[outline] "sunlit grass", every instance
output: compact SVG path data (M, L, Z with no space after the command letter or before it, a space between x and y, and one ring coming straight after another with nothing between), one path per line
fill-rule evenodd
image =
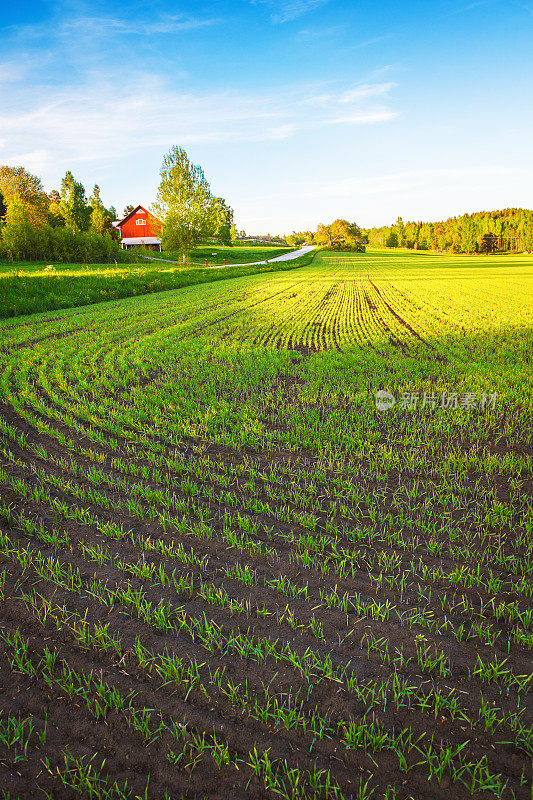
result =
M203 266L203 258L198 257L198 266L191 266L191 262L184 266L143 259L131 264L97 265L17 263L0 263L0 318L12 317L42 311L88 305L99 302L221 280L238 276L289 269L308 263L312 258L312 254L292 261L269 265L226 267L213 268L213 264L222 265L223 259L211 258L208 268ZM256 261L257 253L243 253L248 248L241 248L236 255L235 262ZM263 259L267 257L266 253L258 257ZM168 254L161 254L165 259ZM273 253L271 248L266 252Z

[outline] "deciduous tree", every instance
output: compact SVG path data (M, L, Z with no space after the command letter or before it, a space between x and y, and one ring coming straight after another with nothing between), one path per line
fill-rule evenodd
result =
M61 196L57 190L53 190L49 196L49 200L48 219L52 227L59 227L65 225L65 221L60 210Z
M397 235L398 247L404 247L406 243L406 238L405 227L402 218L398 217L394 227L394 231Z
M233 245L232 232L232 227L234 230L233 219L233 210L222 197L213 197L211 211L213 218L212 222L213 226L213 235L218 237L221 244L229 246Z
M332 234L331 236L330 226L321 223L317 227L317 229L314 235L315 242L320 245L327 246L331 246L332 242Z
M0 165L0 190L6 210L17 198L28 212L29 219L33 225L39 225L47 221L47 216L49 200L39 177L30 173L23 166L13 167Z
M301 245L306 241L304 233L292 231L294 232L285 238L288 244L295 247Z
M336 219L329 227L333 246L355 247L360 235L360 230L355 223L350 223L346 220L342 219Z
M156 200L153 206L154 213L163 221L163 244L166 249L186 251L195 246L202 237L211 235L213 228L213 198L203 171L200 166L192 164L183 148L175 145L164 158L160 172L161 179Z
M110 213L104 206L100 196L100 188L95 184L92 194L89 199L89 204L91 212L90 230L101 235L107 233L112 235L114 231L112 224L112 218Z
M342 219L336 219L329 225L319 224L313 238L315 243L323 246L341 248L357 248L361 232L356 223L350 223L346 220Z
M29 210L19 197L15 196L8 205L5 221L2 231L2 243L10 259L16 260L33 258L36 245L40 237L40 233L45 227L35 226L30 216Z
M75 231L85 231L89 229L91 218L91 210L87 203L85 191L83 186L80 182L76 181L71 171L67 171L62 181L61 186L59 209L61 215L65 221L65 225Z

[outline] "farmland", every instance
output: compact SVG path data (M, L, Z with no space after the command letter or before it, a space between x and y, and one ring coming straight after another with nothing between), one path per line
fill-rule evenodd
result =
M308 266L0 321L0 597L0 783L7 798L28 797L36 785L49 798L355 798L362 800L531 798L533 609L532 403L533 256L460 257L404 252L355 255L322 251ZM385 412L375 408L376 391L389 391L397 401Z

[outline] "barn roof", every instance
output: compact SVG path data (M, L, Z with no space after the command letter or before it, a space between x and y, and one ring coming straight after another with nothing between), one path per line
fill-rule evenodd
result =
M115 227L119 228L129 219L140 209L144 211L152 217L156 222L160 223L160 220L155 217L154 215L141 205L137 205L134 209L121 220L115 223Z

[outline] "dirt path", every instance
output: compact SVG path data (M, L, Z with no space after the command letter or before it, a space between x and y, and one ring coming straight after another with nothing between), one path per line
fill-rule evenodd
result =
M315 245L308 245L302 247L295 251L279 256L261 261L229 264L216 265L209 268L216 269L226 267L259 265L268 263L293 260L315 249ZM141 257L154 261L161 261L174 264L178 264L181 262L145 256Z

